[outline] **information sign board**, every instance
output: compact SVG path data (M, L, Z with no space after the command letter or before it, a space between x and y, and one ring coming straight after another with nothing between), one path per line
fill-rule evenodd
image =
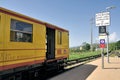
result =
M105 39L100 39L100 48L105 48Z
M106 26L110 25L110 13L108 12L104 12L100 13L97 13L96 16L96 26Z

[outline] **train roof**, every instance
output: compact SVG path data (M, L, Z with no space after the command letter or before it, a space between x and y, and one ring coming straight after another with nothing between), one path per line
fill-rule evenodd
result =
M0 12L14 16L28 20L33 22L45 25L47 25L45 26L53 29L57 29L62 31L69 32L68 30L61 28L55 25L51 24L47 22L46 22L33 18L30 17L16 12L6 9L2 7L0 7Z

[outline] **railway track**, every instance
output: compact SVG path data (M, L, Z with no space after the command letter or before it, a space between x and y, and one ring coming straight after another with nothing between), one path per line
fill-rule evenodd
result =
M102 56L101 55L100 53L99 55L91 56L77 59L71 60L66 60L64 64L65 68L64 66L64 70L58 71L52 71L51 74L47 73L45 77L43 77L45 78L41 80L48 80L50 78L65 72L69 70L71 70L71 69L84 64L88 62L92 61ZM36 80L40 80L42 79L38 79ZM106 54L107 53L103 54L106 55Z

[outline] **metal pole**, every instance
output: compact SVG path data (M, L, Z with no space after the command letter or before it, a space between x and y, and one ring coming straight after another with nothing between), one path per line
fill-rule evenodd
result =
M104 48L102 48L101 51L102 63L102 69L104 69Z
M107 31L107 61L109 64L109 33Z
M107 34L106 32L107 36L107 61L109 64L109 29L107 29ZM110 13L110 10L115 8L115 6L109 6L111 7L107 7L106 10L106 11Z
M107 39L107 61L109 64L109 28L107 26L107 33L106 31ZM109 13L110 15L110 12L111 11L107 10Z
M93 51L93 27L92 29L93 23L93 18L90 19L91 25L91 51Z

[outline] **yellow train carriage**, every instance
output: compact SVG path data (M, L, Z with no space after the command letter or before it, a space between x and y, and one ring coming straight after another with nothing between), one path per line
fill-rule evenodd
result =
M49 64L54 62L61 65L62 64L57 62L63 61L61 62L63 63L65 59L67 59L69 51L69 33L67 30L63 29L51 24L41 21L37 20L21 14L5 9L0 7L0 47L0 72L4 73L2 74L0 74L0 79L4 80L5 77L2 76L5 74L10 74L11 70L14 72L13 69L17 69L20 73L21 78L20 80L24 79L23 78L23 74L25 74L19 71L22 70L20 69L27 71L26 68L30 70L30 69L34 69L36 71L32 72L35 74L38 68L43 67L49 63ZM15 77L16 77L16 75L12 75ZM10 80L12 79L7 76L10 79ZM29 68L30 67L32 68ZM30 77L29 78L30 80Z
M8 14L6 10L6 13L1 12L1 22L2 20L0 28L3 28L1 29L0 29L2 34L1 35L2 39L0 39L2 45L0 51L2 51L1 53L1 57L3 57L2 63L1 67L4 66L1 70L7 69L8 68L17 67L19 64L19 66L23 66L29 64L41 62L44 62L45 58L45 51L46 53L45 44L45 37L46 33L45 29L46 29L45 25L36 23L32 21L25 19L22 18L18 16L11 12L8 12ZM22 27L23 26L25 27ZM30 40L27 40L28 39Z

